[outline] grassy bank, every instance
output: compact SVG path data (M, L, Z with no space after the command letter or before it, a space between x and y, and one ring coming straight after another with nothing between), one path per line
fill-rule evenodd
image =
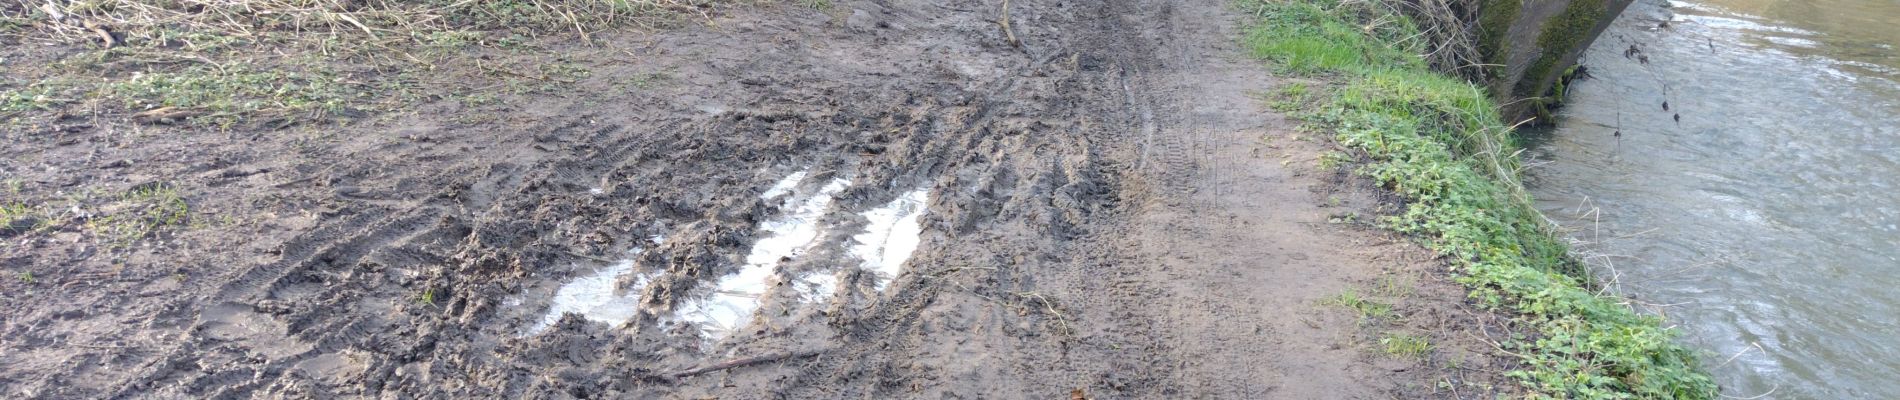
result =
M704 20L725 6L777 2L769 0L526 0L458 1L237 0L216 3L140 0L103 0L76 2L0 2L0 71L0 129L22 120L60 119L78 116L153 123L242 128L279 128L302 123L352 119L405 109L429 99L464 97L471 103L486 103L499 96L563 91L586 73L577 51L617 31L675 26ZM824 0L797 0L796 5L825 6Z
M1331 133L1355 162L1351 167L1406 199L1402 213L1385 218L1385 226L1412 235L1428 247L1444 255L1477 304L1509 313L1522 334L1505 341L1503 350L1521 358L1523 367L1512 373L1533 397L1603 399L1640 398L1709 399L1717 396L1715 384L1700 368L1696 353L1673 342L1676 333L1662 327L1660 319L1636 313L1617 298L1599 295L1586 268L1572 259L1532 204L1518 178L1521 168L1512 131L1500 121L1496 105L1480 87L1430 71L1416 50L1429 47L1416 41L1418 29L1409 20L1374 0L1241 0L1242 7L1259 18L1244 40L1253 53L1287 72L1334 82L1299 106L1302 118Z

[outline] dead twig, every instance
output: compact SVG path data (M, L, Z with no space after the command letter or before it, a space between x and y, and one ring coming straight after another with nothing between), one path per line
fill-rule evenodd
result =
M1044 310L1053 315L1065 334L1073 334L1074 330L1069 324L1066 316L1056 309L1055 305L1047 297L1035 292L1022 292L1015 295L1027 299L1032 299L1039 302L1044 306Z
M1004 0L1002 5L1001 16L998 22L1006 37L1006 41L1013 47L1020 49L1024 47L1013 31L1010 20L1010 0Z
M192 109L184 109L167 106L141 112L132 115L133 120L140 123L149 124L159 123L162 124L170 124L188 118L204 115L204 111Z
M101 40L104 48L111 48L117 45L118 41L114 35L102 24L89 20L83 20L82 26Z
M673 372L660 375L661 378L669 379L677 379L699 375L712 372L744 367L787 359L812 357L823 353L827 350L801 350L795 351L772 353L758 356L734 359L710 365Z

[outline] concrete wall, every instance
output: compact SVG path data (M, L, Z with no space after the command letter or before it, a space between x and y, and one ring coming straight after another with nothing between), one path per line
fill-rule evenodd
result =
M1550 89L1575 63L1583 52L1633 0L1480 0L1478 46L1486 63L1495 65L1487 69L1487 79L1493 95L1503 103L1503 114L1512 124L1528 118L1548 117L1548 110L1558 100L1550 95ZM1548 123L1548 118L1539 119Z

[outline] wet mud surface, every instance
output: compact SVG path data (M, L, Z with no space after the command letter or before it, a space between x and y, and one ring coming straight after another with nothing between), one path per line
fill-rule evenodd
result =
M116 126L49 125L7 148L6 172L24 178L26 196L53 197L86 187L120 189L158 181L180 188L198 223L123 247L101 245L68 228L5 238L0 264L39 277L5 282L0 386L10 398L486 398L1056 398L1079 390L1091 398L1452 398L1439 386L1503 367L1485 349L1458 341L1488 333L1428 252L1369 228L1328 222L1345 212L1377 212L1377 192L1312 167L1325 148L1261 105L1274 80L1233 46L1238 18L1219 1L1114 0L1073 2L1018 1L1010 9L1015 46L995 22L999 7L985 2L842 1L833 11L778 6L737 12L706 26L604 40L635 44L570 95L482 108L446 101L420 105L413 113L349 126L319 142L274 133L168 132L165 142ZM1323 304L1347 288L1395 275L1420 276L1407 322L1444 338L1428 361L1377 355L1352 314ZM665 84L629 91L612 79L668 70Z

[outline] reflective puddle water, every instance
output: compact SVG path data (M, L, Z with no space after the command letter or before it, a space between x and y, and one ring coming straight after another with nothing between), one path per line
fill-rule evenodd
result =
M635 266L634 257L644 252L643 248L636 248L629 252L628 258L603 268L591 274L574 279L558 289L551 300L552 304L542 318L526 330L525 335L539 334L557 322L566 313L579 314L587 319L613 325L624 323L633 317L637 311L638 299L641 292L651 279L651 273L635 274L635 280L625 291L617 290L619 277L633 271ZM650 239L655 243L660 243L665 238L657 236Z
M864 212L862 216L869 220L865 233L854 236L851 253L863 261L864 266L877 274L877 289L881 291L901 272L901 266L917 249L922 231L921 218L928 205L928 188L920 188L907 193L882 207Z
M918 247L922 229L921 221L929 200L929 189L920 188L905 192L892 201L859 214L867 221L863 232L852 236L848 242L828 241L826 233L838 228L823 223L834 202L834 197L851 185L844 177L808 183L812 175L807 169L783 177L761 194L761 200L783 203L781 213L759 224L755 240L737 271L717 278L700 296L684 300L667 315L668 319L691 325L709 345L751 324L767 293L784 282L800 304L820 304L830 302L840 289L841 278L861 267L875 275L876 290L883 291L902 271L902 266ZM547 311L523 335L541 334L571 312L592 320L618 326L642 312L639 296L658 271L641 272L634 259L645 250L636 247L626 259L563 284L554 295ZM811 270L792 272L781 267L820 248L841 248L849 255L844 263L835 265L815 264ZM631 280L625 289L618 288L622 278ZM651 241L656 245L665 239L655 236Z
M754 244L739 272L720 278L709 296L693 299L676 309L678 319L697 325L708 339L718 340L749 323L760 304L760 297L772 286L780 262L796 258L813 248L824 227L819 224L821 218L830 207L834 196L848 187L849 183L846 179L832 179L814 193L792 195L790 208L780 215L761 224L759 228L761 238ZM801 171L781 181L761 196L768 200L789 194L808 173ZM828 296L836 280L827 281L821 277L813 277L804 286L823 286L813 291L813 298L820 294Z

